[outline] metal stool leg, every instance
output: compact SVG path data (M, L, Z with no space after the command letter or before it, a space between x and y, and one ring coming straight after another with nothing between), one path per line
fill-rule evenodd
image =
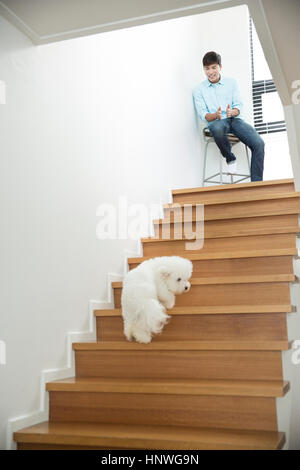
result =
M245 146L246 154L247 158L249 173L249 175L251 175L251 171L250 162L248 148L246 144Z
M231 180L231 184L233 184L233 176L231 172L230 176ZM230 144L231 150L233 145L232 144L231 145Z
M208 141L205 146L204 162L203 169L203 181L202 185L204 186L205 181L206 177L206 166L207 150L208 146L209 142L210 141Z
M208 128L203 128L204 141L206 142L204 159L203 174L203 187L205 182L217 184L228 184L228 182L223 182L223 178L224 172L228 175L230 174L231 184L235 183L239 183L244 180L251 178L251 160L249 154L248 148L244 143L246 152L249 174L234 173L234 174L225 171L225 169L223 173L222 164L222 160L223 156L220 152L219 159L220 157L219 164L219 168L220 168L219 172L207 178L206 177L206 166L207 160L208 144L215 141ZM241 141L239 139L231 140L231 147ZM219 175L219 181L214 181L213 178L218 177ZM237 178L234 182L234 177L235 175Z

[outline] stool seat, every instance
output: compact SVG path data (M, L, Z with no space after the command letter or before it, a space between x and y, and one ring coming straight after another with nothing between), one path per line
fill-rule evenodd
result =
M240 142L240 139L235 135L231 133L228 133L227 135L229 140L233 145ZM203 130L205 137L214 139L213 136L210 131L208 127L205 127Z
M207 178L206 177L206 163L208 144L213 142L215 144L215 140L208 127L203 127L203 136L206 143L205 150L204 160L203 175L203 187L206 182L208 183L221 184L230 184L237 183L246 179L251 179L250 172L251 174L250 166L250 162L247 145L245 144L245 148L248 166L249 170L249 174L230 173L230 171L224 172L222 168L222 161L225 160L223 156L220 151L219 172ZM241 141L235 134L229 133L227 135L231 147ZM230 175L231 181L229 182L223 182L223 174ZM241 177L235 181L233 180L233 176ZM220 178L217 180L211 180L216 177Z

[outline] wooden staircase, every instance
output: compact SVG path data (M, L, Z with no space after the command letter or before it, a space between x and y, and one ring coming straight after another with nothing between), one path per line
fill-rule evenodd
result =
M97 329L97 342L73 343L75 353L76 377L48 383L49 401L49 421L15 432L14 437L19 449L281 449L285 443L285 434L277 428L276 398L285 396L291 385L283 379L282 351L292 347L287 335L287 314L295 309L290 303L290 282L299 282L293 272L293 257L297 257L296 237L299 233L298 218L300 211L299 193L295 192L293 179L236 184L173 191L173 204L164 206L165 219L154 221L156 238L142 239L144 258L132 258L128 260L130 270L149 257L175 254L191 259L194 267L190 292L176 298L176 306L167 312L173 316L160 335L156 335L150 344L127 342L124 336L120 302L122 282L113 283L115 308L110 310L95 310ZM174 237L178 211L183 203L204 203L205 241L203 248L195 251L185 250L185 240ZM167 220L171 221L171 240L161 239L162 229ZM191 229L195 230L195 209L190 221Z

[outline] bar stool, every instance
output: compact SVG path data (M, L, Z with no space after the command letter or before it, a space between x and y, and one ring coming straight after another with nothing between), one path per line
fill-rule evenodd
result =
M251 178L250 160L249 158L248 147L244 144L245 146L247 161L248 162L249 174L244 174L236 173L232 174L228 172L222 170L222 161L225 160L220 151L220 155L219 167L220 171L219 172L207 178L206 177L206 165L207 151L209 143L214 142L215 144L215 140L208 127L203 127L203 133L204 139L206 143L205 148L204 162L203 173L203 187L206 181L207 183L226 184L231 184L238 183L246 179ZM231 148L236 144L240 142L239 138L231 133L227 133ZM223 182L223 175L230 175L232 181L228 182ZM242 177L233 182L233 176ZM219 180L215 181L212 180L212 178L219 176Z

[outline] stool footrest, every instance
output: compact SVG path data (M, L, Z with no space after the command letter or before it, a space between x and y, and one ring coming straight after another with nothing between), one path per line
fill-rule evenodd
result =
M215 143L215 140L208 127L205 127L203 130L204 139L206 143L205 148L204 162L203 173L203 187L205 182L209 183L220 184L233 184L238 183L246 179L251 179L250 172L251 174L250 162L247 145L245 144L245 148L248 166L249 170L249 174L232 173L225 171L223 171L222 166L222 162L223 156L220 151L220 171L213 175L208 178L205 177L206 169L206 160L207 156L208 144L212 142ZM241 142L239 138L233 134L227 133L231 146L237 143ZM231 177L231 182L223 182L223 175L227 175ZM221 177L216 182L211 179L216 177ZM233 177L242 177L234 181L233 182Z

